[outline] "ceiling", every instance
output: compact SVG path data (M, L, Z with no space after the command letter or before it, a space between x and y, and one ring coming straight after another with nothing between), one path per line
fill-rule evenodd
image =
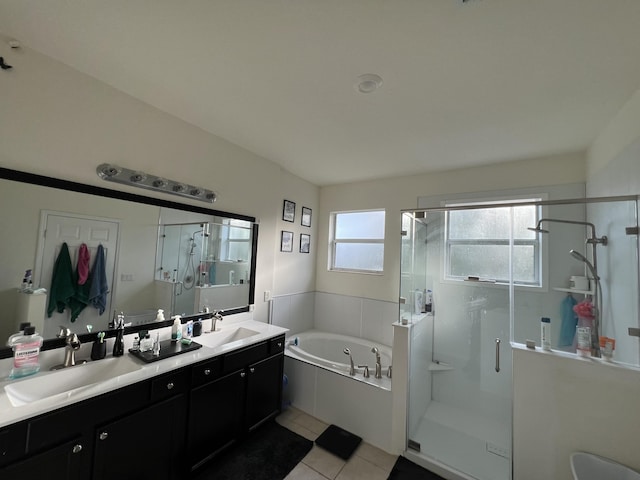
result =
M0 31L28 46L156 107L245 148L319 186L457 168L585 150L640 85L640 0L425 0L0 0ZM359 74L375 73L383 77L383 87L366 95L353 88Z

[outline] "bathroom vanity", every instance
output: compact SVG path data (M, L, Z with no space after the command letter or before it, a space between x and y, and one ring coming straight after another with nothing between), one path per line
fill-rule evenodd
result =
M0 479L26 479L47 477L52 480L89 479L99 480L141 478L166 479L187 478L189 473L223 452L265 421L277 415L281 408L285 329L249 320L253 335L238 339L233 332L243 328L232 325L203 337L203 347L195 351L147 364L129 355L100 361L135 363L135 368L113 365L114 372L119 369L125 373L83 388L57 393L50 398L42 398L17 406L7 392L7 385L17 385L25 380L1 383L0 394ZM43 372L43 381L50 382L57 373ZM215 345L223 336L231 340L220 345ZM87 366L74 366L79 372Z

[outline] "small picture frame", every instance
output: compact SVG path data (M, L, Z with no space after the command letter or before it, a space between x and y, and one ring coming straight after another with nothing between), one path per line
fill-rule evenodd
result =
M285 199L283 205L283 212L282 219L285 221L290 222L294 222L295 216L295 209L296 205L295 202L291 201Z
M306 234L300 234L300 241L299 252L302 253L309 253L310 251L310 235Z
M301 221L301 225L307 227L311 227L312 209L307 207L302 206L302 210Z
M292 252L293 250L293 232L283 230L282 232L281 230L281 242L280 251L283 252Z

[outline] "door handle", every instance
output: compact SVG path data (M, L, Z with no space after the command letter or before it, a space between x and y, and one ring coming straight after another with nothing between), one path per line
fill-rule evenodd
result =
M501 341L499 337L495 339L496 351L495 370L496 372L500 372L500 345Z

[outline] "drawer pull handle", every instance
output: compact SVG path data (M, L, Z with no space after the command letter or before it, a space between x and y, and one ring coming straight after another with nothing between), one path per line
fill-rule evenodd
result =
M207 369L204 370L204 375L207 376L211 374L211 370L207 368Z
M106 440L108 437L108 432L104 432L104 431L99 434L99 439L102 440Z
M255 372L255 368L253 367L252 367L249 369L250 373L254 373Z
M247 375L246 374L245 372L241 372L240 375L241 378L243 378Z
M278 342L277 344L278 348L282 348L282 342Z
M174 384L173 382L169 382L166 386L166 387L168 390L172 390L174 388Z
M81 444L77 444L73 446L72 451L73 454L76 454L82 451L83 448Z

